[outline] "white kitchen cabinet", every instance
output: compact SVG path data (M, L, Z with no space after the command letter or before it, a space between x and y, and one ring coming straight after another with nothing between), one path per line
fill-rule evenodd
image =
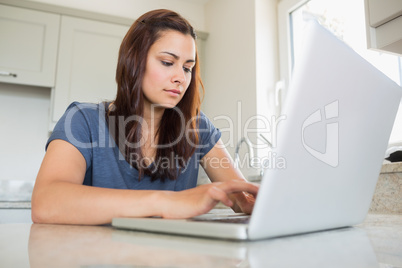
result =
M37 11L16 7L0 5L0 82L39 86L54 87L59 28L60 15Z
M53 101L52 124L57 122L69 104L74 101L91 102L100 102L106 100L111 100L115 98L117 86L115 80L115 75L119 48L122 40L129 28L128 26L85 19L66 16L62 16L60 32L60 41L58 55L56 86L53 90Z
M366 23L368 47L377 50L390 52L398 55L402 55L402 0L365 0Z

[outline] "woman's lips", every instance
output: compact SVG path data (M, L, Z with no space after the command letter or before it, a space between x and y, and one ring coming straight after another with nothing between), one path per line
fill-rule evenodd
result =
M172 89L168 90L166 90L167 92L178 95L181 93L180 90Z

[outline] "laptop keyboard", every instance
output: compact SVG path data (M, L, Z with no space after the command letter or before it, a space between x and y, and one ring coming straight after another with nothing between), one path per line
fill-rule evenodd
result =
M191 221L213 222L220 223L227 223L248 224L250 220L250 216L249 215L247 216L238 216L225 218L219 217L213 218L215 217L205 218L192 218Z

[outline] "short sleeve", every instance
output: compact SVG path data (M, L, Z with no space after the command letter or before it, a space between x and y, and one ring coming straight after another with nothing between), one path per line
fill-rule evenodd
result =
M69 106L64 114L57 123L53 131L46 144L46 150L51 141L58 139L63 140L68 142L77 148L84 157L86 161L87 167L91 166L92 158L92 149L96 142L92 138L91 127L91 121L84 109L96 110L96 105L84 103L80 103L74 102Z
M209 119L205 114L201 112L200 114L199 121L199 128L200 140L199 147L201 155L201 158L209 152L215 145L221 137L221 133L219 129L215 127Z

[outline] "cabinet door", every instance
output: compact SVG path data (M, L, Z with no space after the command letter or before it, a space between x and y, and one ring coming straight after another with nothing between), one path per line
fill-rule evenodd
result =
M0 82L50 87L54 87L58 39L58 35L60 19L60 15L30 10L2 5L0 5Z
M122 40L128 30L128 26L76 18L66 16L62 16L61 25L56 84L54 91L53 102L53 123L59 119L69 104L74 101L89 102L97 102L114 99L116 94L116 88L115 75L119 48Z

